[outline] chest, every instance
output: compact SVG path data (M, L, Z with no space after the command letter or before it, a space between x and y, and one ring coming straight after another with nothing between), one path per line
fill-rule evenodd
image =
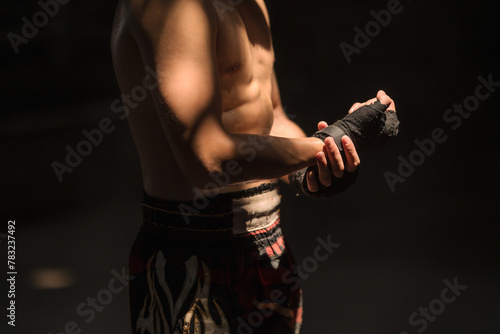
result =
M274 55L267 11L262 1L242 0L233 0L229 1L221 0L213 2L216 7L218 19L218 31L216 45L217 58L221 79L237 75L238 77L250 80L265 76L272 71L274 60Z

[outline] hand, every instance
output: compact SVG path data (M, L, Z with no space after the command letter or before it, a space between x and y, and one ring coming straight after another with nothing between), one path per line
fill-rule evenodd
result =
M321 153L321 151L316 154L316 158L319 175L319 181L323 187L329 186L332 181L332 176L338 178L342 178L345 169L350 172L354 172L360 164L360 160L355 147L352 141L348 136L344 136L341 140L345 152L346 160L344 164L338 148L334 140L330 137L325 139L325 144ZM375 98L373 98L363 103L354 103L348 113L351 113L363 106L371 104L378 100L383 104L388 106L387 110L391 110L396 111L395 103L383 90L379 90ZM321 187L317 182L313 172L309 171L306 176L307 180L307 187L310 192L317 192ZM322 121L318 123L318 130L322 130L328 126L327 122Z
M333 138L329 137L325 139L323 150L316 154L316 158L319 175L320 184L326 187L332 183L332 176L338 178L342 178L345 169L350 172L354 172L360 164L360 160L353 143L348 136L343 136L341 140L345 152L346 160L345 165L338 148ZM310 192L317 192L320 188L312 171L309 171L306 176L307 180L307 187ZM322 121L318 123L318 130L321 130L328 126L327 122Z
M376 97L369 100L363 103L359 103L359 102L353 104L348 113L351 113L362 106L371 104L377 101L378 100L383 104L388 106L387 110L391 110L396 111L395 103L394 102L383 90L379 90Z

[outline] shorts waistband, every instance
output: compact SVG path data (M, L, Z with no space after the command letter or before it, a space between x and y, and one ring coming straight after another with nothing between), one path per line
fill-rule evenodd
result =
M212 196L204 196L200 194L191 201L167 201L154 198L144 193L142 206L144 222L170 228L198 231L230 231L234 234L248 233L266 228L279 220L279 211L281 200L278 182L262 184L256 187L235 192L223 193Z

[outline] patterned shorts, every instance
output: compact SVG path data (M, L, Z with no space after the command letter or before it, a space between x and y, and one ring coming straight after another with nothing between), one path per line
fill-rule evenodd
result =
M192 202L169 202L157 200L145 195L143 203L144 222L132 247L129 265L129 296L133 333L149 334L183 333L217 334L230 333L299 333L302 317L302 303L300 282L292 267L294 263L280 226L279 209L281 197L276 183L271 183L247 190L196 199Z

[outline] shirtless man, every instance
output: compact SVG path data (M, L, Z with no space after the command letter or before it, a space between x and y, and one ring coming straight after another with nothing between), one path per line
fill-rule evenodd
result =
M355 172L360 162L354 143L348 136L342 137L342 156L332 137L321 139L308 136L284 114L273 66L274 56L268 14L263 0L121 0L117 8L112 39L113 62L121 91L126 94L142 83L152 68L158 84L127 118L140 157L144 184L144 221L130 255L130 302L133 333L298 333L302 317L301 294L298 279L292 269L293 261L280 228L278 178L288 183L289 175L310 166L318 166L318 174L309 171L304 182L306 191L312 194L327 189L331 183ZM350 112L377 101L395 111L394 103L382 90L375 99L353 105ZM326 122L319 122L319 131L327 127Z

